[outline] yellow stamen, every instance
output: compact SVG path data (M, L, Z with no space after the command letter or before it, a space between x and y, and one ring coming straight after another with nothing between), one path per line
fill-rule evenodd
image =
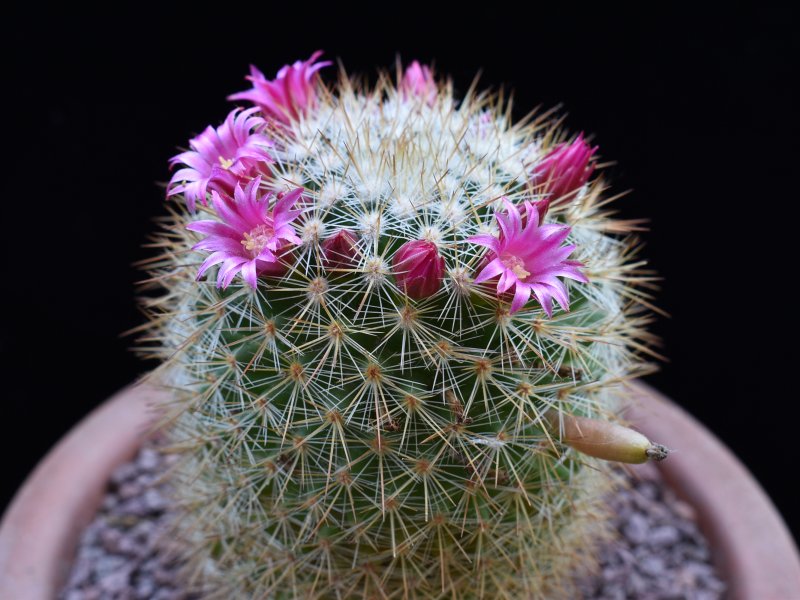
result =
M525 269L524 262L519 257L511 255L506 255L501 258L502 263L513 272L518 279L523 280L529 276L530 272Z
M260 225L250 231L243 234L244 238L240 242L244 247L248 251L255 255L261 252L269 242L274 233L270 228L265 225Z
M244 234L245 239L241 240L241 244L244 245L245 249L249 251L253 251L258 243L255 238L248 233Z
M520 265L514 265L512 268L512 272L521 280L523 280L531 274Z

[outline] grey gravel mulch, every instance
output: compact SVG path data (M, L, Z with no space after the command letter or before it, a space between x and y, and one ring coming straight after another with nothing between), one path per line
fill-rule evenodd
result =
M600 570L597 575L581 582L579 586L586 599L620 600L717 600L724 597L725 586L712 564L708 542L698 528L694 509L675 495L661 480L655 466L637 467L634 477L630 477L631 489L620 491L609 500L615 514L614 524L619 534L617 539L604 545L598 552Z
M712 566L708 544L696 525L694 510L675 496L660 480L656 469L638 469L629 489L618 493L611 500L619 537L597 551L601 561L599 573L578 583L586 600L718 600L724 596L725 587ZM119 467L114 474L100 510L81 538L71 573L58 600L193 600L176 581L176 567L160 548L169 517L166 490L159 480L170 464L170 459L151 447L144 447L134 460Z

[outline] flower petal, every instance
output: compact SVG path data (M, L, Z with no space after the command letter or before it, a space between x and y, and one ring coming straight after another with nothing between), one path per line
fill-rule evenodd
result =
M244 280L251 288L256 289L257 287L257 283L256 260L254 259L243 264L242 269L242 275Z
M531 290L530 286L523 283L517 283L513 300L510 309L510 313L513 314L522 308L529 299L531 294Z
M497 289L498 293L504 293L512 286L519 281L519 280L513 272L507 269L504 269L502 274L498 283Z
M499 240L493 236L486 234L479 234L467 238L467 241L490 249L496 253L499 253L499 249L500 245Z
M499 275L506 269L499 259L494 259L487 265L483 269L477 277L475 278L474 283L479 284Z

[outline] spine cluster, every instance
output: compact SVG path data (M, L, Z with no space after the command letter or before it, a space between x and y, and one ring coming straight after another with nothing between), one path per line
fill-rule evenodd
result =
M625 381L646 371L649 275L641 270L632 224L611 219L601 177L595 177L595 150L580 136L568 141L546 116L513 124L502 99L474 92L457 102L449 84L437 82L430 68L414 62L394 80L382 75L374 89L360 88L343 74L335 87L322 84L317 56L285 67L271 81L253 67L249 79L254 87L231 98L255 105L233 111L219 128L209 127L176 157L168 195L175 200L156 242L163 252L149 263L153 281L163 292L147 300L149 340L177 397L167 416L174 448L184 454L175 482L182 513L176 529L194 581L210 598L551 598L566 593L568 580L589 558L593 539L602 528L602 494L611 482L603 463L576 451L574 423L612 419Z

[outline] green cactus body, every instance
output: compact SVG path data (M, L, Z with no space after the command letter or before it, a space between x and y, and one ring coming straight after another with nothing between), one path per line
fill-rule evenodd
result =
M568 593L568 580L590 560L593 541L603 529L603 495L613 480L608 467L559 443L558 432L542 417L548 412L612 419L625 381L649 368L639 357L648 346L646 296L637 286L646 281L628 225L610 218L600 177L550 208L546 221L570 226L569 239L589 283L567 281L571 310L556 309L550 318L532 298L521 310L510 314L510 296L496 294L496 282L473 283L489 253L467 239L479 233L497 235L495 215L503 197L519 205L540 193L530 181L531 166L560 141L555 126L545 117L514 125L502 100L473 92L457 103L448 84L437 85L434 101L405 97L384 77L373 90L360 89L343 75L336 89L316 88L317 104L303 116L267 129L275 162L262 172L261 189L282 192L303 187L302 214L292 225L303 243L281 257L286 273L259 277L256 290L237 277L226 289L216 288L213 267L208 280L195 278L203 254L189 250L201 237L185 228L192 221L218 218L211 206L200 206L198 215L177 207L165 220L157 241L164 253L149 264L155 283L167 292L146 301L152 337L164 362L159 373L178 393L167 409L171 441L184 457L174 477L181 515L175 530L194 582L211 598L551 598ZM398 286L391 258L409 240L431 240L446 264L437 293L416 300ZM342 229L354 233L353 263L331 267L321 244Z

